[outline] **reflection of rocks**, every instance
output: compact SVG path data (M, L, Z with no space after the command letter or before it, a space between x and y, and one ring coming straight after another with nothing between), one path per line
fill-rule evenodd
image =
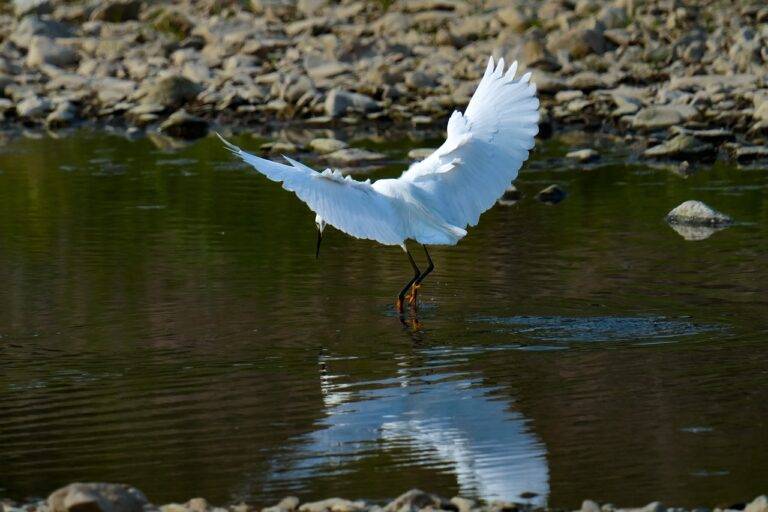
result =
M715 233L724 229L724 227L698 226L675 224L670 224L671 228L686 240L691 241L698 241L707 239Z
M208 123L204 119L191 115L184 110L179 110L173 114L159 126L160 131L172 137L184 139L195 139L206 136L208 130Z

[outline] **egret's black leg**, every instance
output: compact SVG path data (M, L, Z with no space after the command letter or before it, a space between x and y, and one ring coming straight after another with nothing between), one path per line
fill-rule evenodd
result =
M410 263L413 268L414 272L414 276L404 287L399 294L397 299L396 306L398 313L403 313L403 304L406 294L412 286L417 280L420 277L421 273L412 256L406 247L405 251L409 259Z
M428 261L428 266L426 270L422 273L416 281L415 284L418 285L425 279L427 275L431 273L435 269L433 262L427 249L426 245L421 245L424 249L425 254Z
M410 305L415 307L417 304L417 298L418 290L422 281L426 278L426 276L434 270L434 265L432 260L428 252L426 245L421 244L423 246L428 263L428 266L426 270L418 276L416 280L413 284L408 299Z

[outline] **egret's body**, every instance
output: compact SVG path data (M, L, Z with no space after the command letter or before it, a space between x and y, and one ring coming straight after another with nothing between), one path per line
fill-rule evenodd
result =
M477 225L480 215L494 204L514 179L533 145L538 128L538 103L535 86L529 83L530 72L515 81L516 61L505 73L503 58L496 66L491 58L485 73L464 114L455 111L449 120L446 141L426 159L415 163L398 178L360 182L329 168L321 173L285 156L289 165L257 157L225 142L232 152L272 180L282 182L285 189L292 191L314 211L319 232L318 251L324 225L329 224L354 237L373 240L386 245L399 245L405 250L416 274L398 296L398 309L402 310L403 296L411 289L411 302L415 303L415 292L423 279L433 267L428 251L429 267L425 273L420 272L405 244L409 239L425 245L454 245L467 234L466 227Z

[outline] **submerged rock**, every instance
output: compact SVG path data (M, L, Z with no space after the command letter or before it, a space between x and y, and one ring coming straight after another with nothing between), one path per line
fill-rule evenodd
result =
M541 201L545 203L552 204L556 204L562 201L566 196L566 192L556 184L554 184L547 187L542 190L537 194L537 198Z
M719 231L725 229L725 227L699 226L684 225L674 224L670 224L670 227L684 239L688 241L699 241L707 239Z
M700 226L722 227L731 225L733 221L730 217L710 207L701 201L693 200L689 200L681 204L669 212L665 218L668 223L677 225Z
M48 506L51 512L143 512L148 501L142 492L135 488L124 484L96 483L74 483L53 492L48 499Z

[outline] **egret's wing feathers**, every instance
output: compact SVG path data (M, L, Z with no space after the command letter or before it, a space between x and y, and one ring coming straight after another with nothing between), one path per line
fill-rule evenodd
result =
M426 205L435 210L448 222L457 226L476 225L482 213L491 207L515 178L521 165L528 157L529 150L534 146L534 136L538 133L539 106L535 86L529 83L530 72L515 80L517 62L513 63L505 73L503 58L495 65L491 57L485 73L464 114L455 111L449 120L446 140L443 145L425 159L412 165L400 178L410 181L424 191Z
M291 165L282 164L247 153L219 136L231 152L273 181L282 182L283 188L293 192L327 223L354 237L374 240L387 245L401 244L404 238L400 218L388 199L373 188L369 181L363 182L357 181L336 171L327 170L320 173L299 162L285 157Z

